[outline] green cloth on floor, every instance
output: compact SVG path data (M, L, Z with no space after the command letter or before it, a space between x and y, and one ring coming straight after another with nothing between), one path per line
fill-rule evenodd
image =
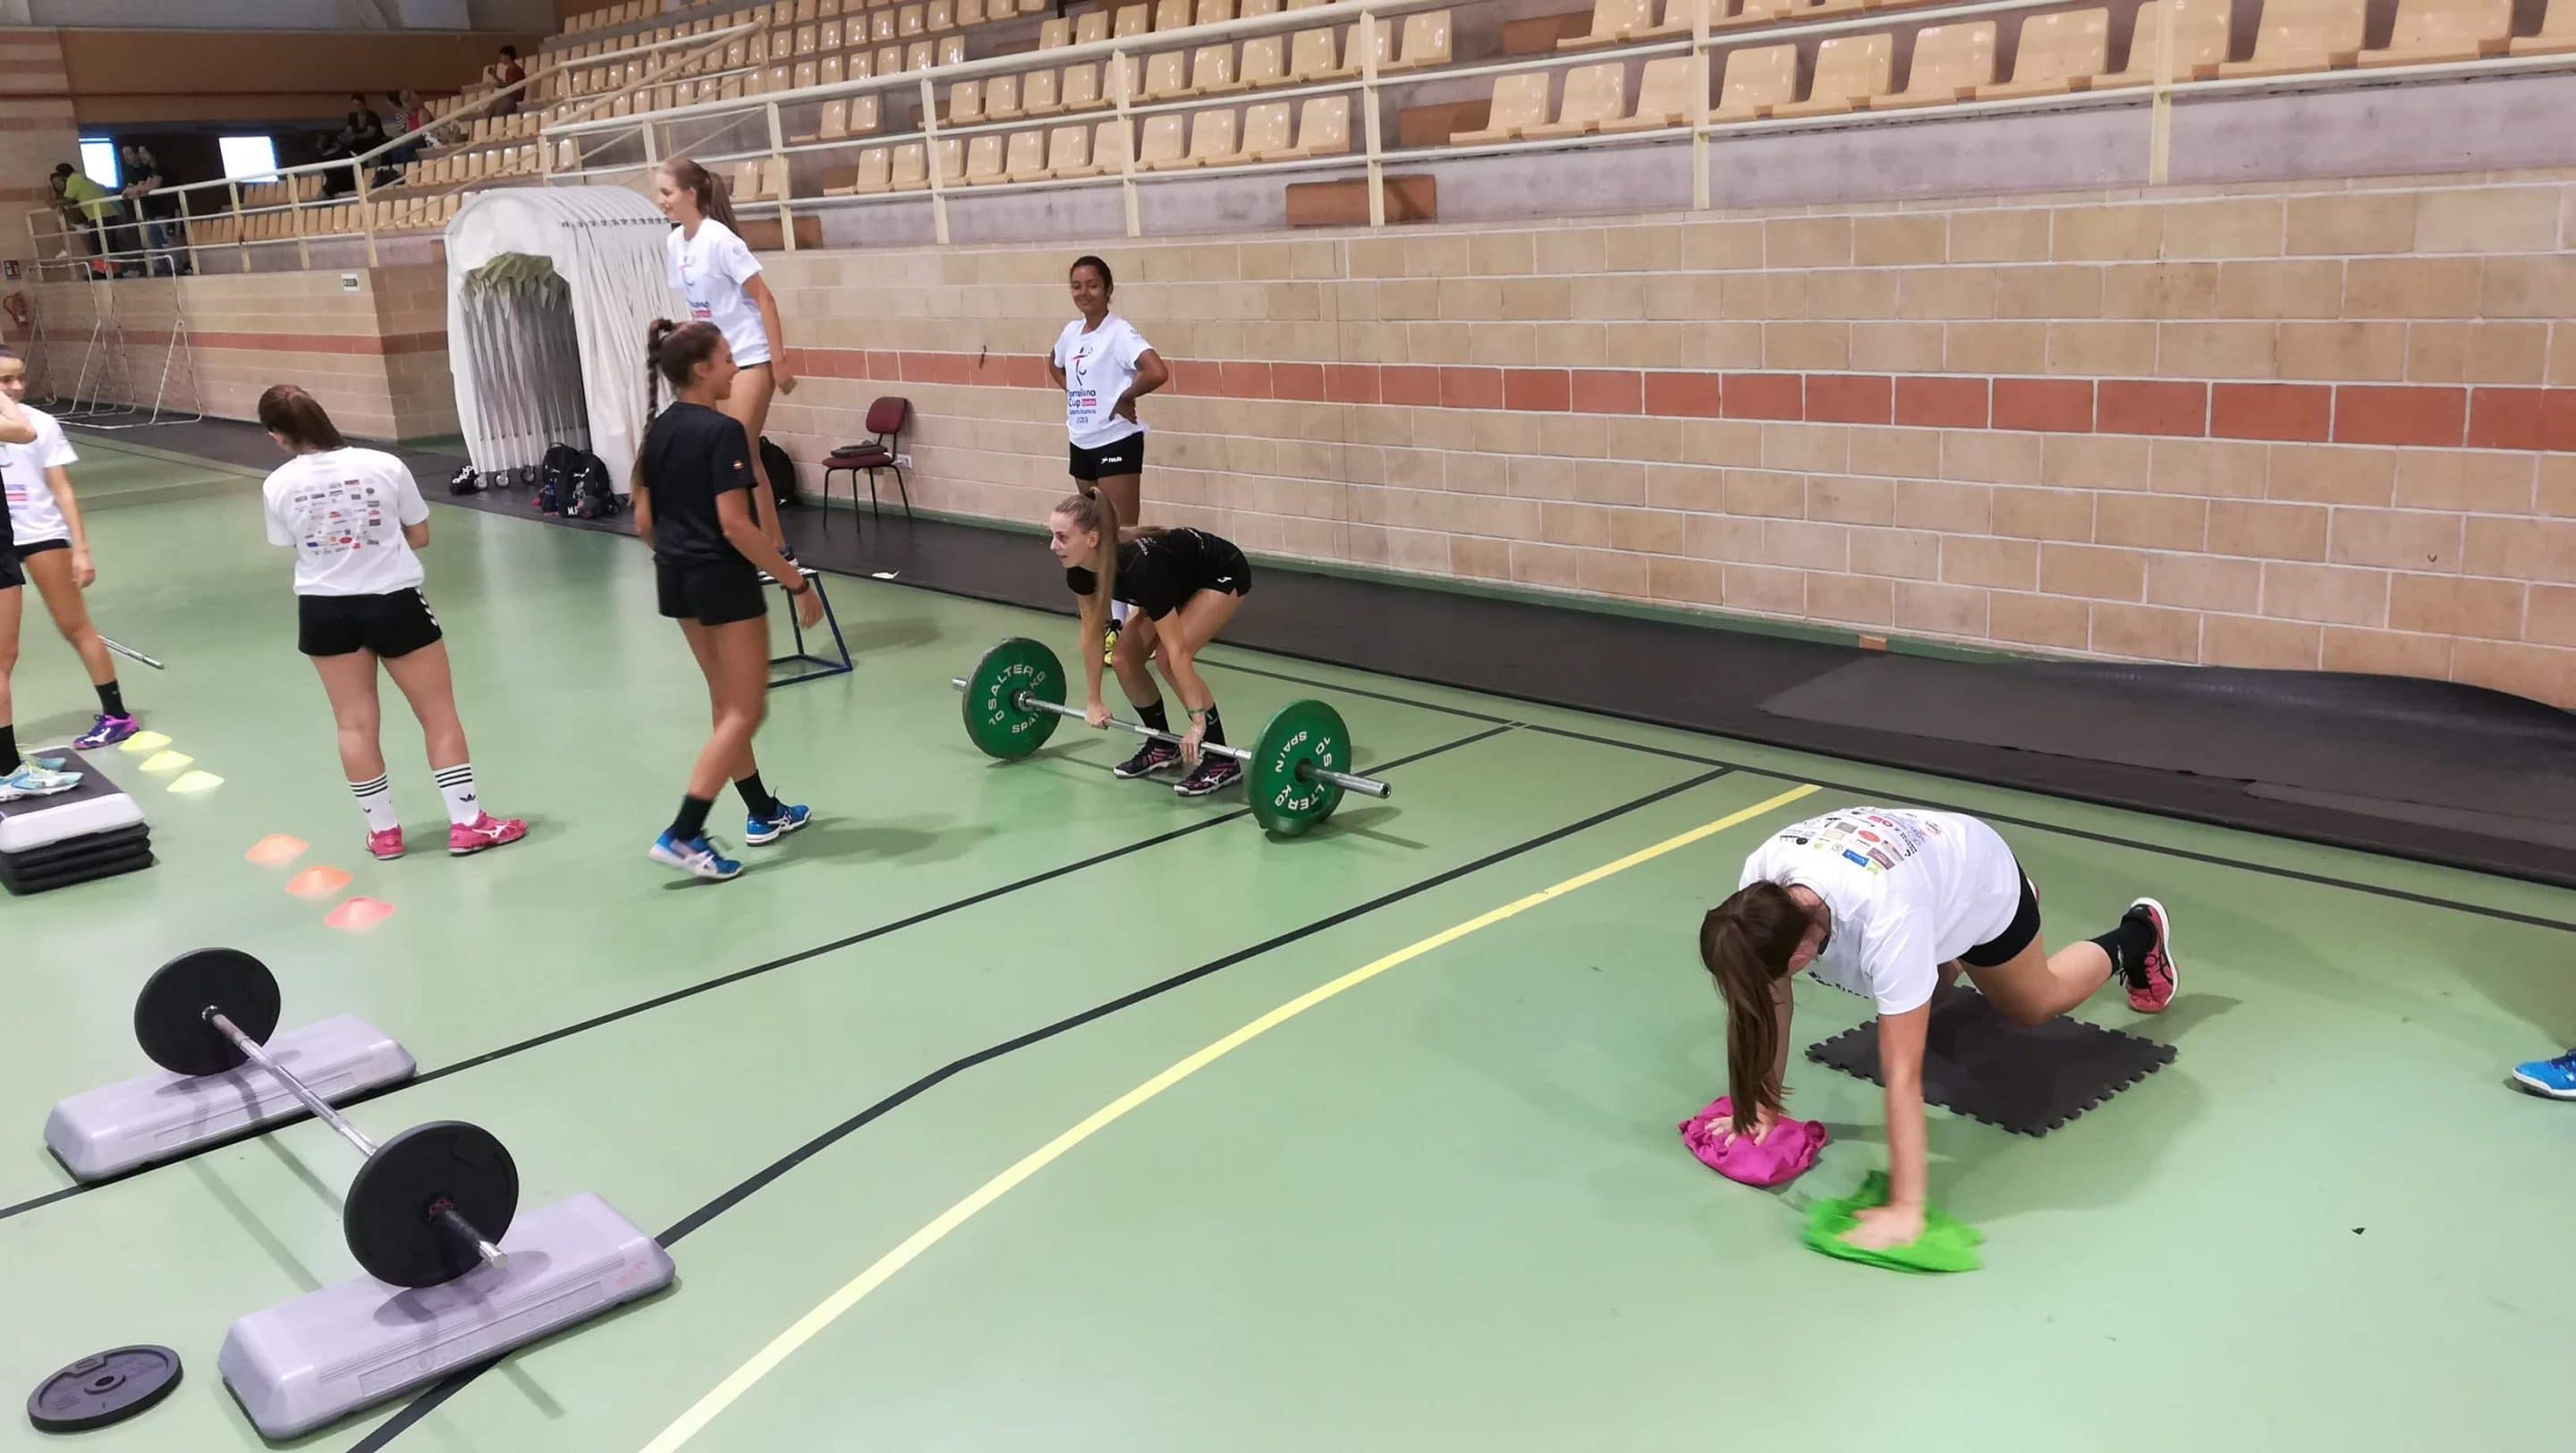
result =
M1975 1249L1982 1240L1980 1233L1927 1203L1923 1236L1911 1244L1879 1250L1865 1250L1843 1240L1844 1235L1858 1225L1858 1211L1887 1203L1888 1181L1884 1172L1871 1172L1856 1194L1846 1198L1821 1200L1811 1205L1804 1238L1809 1247L1831 1256L1896 1270L1947 1272L1976 1270L1981 1264Z

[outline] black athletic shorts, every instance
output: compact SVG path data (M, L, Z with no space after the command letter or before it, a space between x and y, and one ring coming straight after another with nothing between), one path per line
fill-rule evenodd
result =
M22 587L26 581L17 551L5 544L0 544L0 590Z
M1070 446L1069 473L1077 481L1094 482L1102 478L1141 474L1144 466L1145 434L1141 431L1124 439L1098 449L1086 449L1078 445Z
M16 553L21 558L51 551L68 551L71 547L69 539L53 539L19 543L16 547Z
M666 618L695 621L703 625L717 626L764 617L768 607L758 571L746 562L657 563L657 588L660 614Z
M336 657L364 650L386 659L396 659L440 641L444 634L420 590L413 588L381 594L333 596L299 595L299 651L311 657Z
M1960 955L1961 962L1973 968L1993 968L2008 963L2039 936L2041 919L2037 893L2026 873L2022 873L2020 899L2014 917L2003 931L1991 940L1968 950Z

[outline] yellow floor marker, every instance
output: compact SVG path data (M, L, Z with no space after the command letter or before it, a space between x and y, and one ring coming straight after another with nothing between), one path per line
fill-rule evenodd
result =
M188 755L174 751L166 750L155 754L142 764L142 770L153 773L173 771L192 765L194 759Z
M134 754L156 751L170 745L172 739L165 734L154 731L142 731L120 743L119 749L124 752Z
M171 783L168 790L174 793L193 795L210 791L221 785L224 779L219 776L200 770L190 770Z
M271 834L260 839L245 854L245 860L263 867L283 866L303 854L310 846L303 840L284 834Z
M647 1444L644 1453L674 1453L796 1351L949 1234L1024 1181L1102 1129L1237 1048L1322 1003L1389 970L1523 912L1788 805L1821 790L1816 784L1803 785L1642 849L1472 918L1364 965L1275 1008L1155 1075L1018 1161L908 1237L764 1347Z

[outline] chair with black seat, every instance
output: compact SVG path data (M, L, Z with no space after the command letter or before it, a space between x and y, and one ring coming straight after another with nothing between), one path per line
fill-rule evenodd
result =
M824 493L828 504L830 479L835 472L848 471L852 477L852 496L855 509L858 476L863 473L867 476L872 516L879 514L877 473L882 470L893 472L906 519L912 519L907 486L899 457L899 436L909 420L910 406L907 398L881 397L872 403L863 425L874 437L868 441L846 444L833 451L824 461Z

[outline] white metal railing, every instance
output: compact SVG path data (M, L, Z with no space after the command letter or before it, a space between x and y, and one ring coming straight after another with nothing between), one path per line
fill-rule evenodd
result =
M1754 25L1711 25L1720 0L1693 0L1690 31L1617 45L1460 66L1380 68L1378 56L1396 18L1415 11L1460 8L1473 0L1342 0L1332 4L990 58L600 118L601 105L659 84L649 79L601 100L587 119L544 128L549 176L613 177L659 164L661 129L704 122L707 137L749 127L760 139L745 149L688 152L703 165L761 161L783 182L790 157L920 144L926 175L918 185L863 194L738 199L737 210L775 206L785 249L796 250L794 219L799 211L929 200L936 241L948 242L948 197L1118 185L1123 191L1129 236L1141 234L1137 188L1144 184L1215 176L1365 168L1372 228L1385 225L1384 167L1477 157L1690 140L1695 209L1711 206L1708 146L1722 137L1930 122L1952 117L2051 110L2144 107L2149 111L2147 174L2153 184L2170 175L2171 108L2178 103L2256 91L2292 93L2576 68L2576 55L2565 54L2253 77L2195 79L2175 74L2172 4L2158 7L2163 23L2131 42L2153 47L2154 77L2150 84L1875 112L1862 109L1820 116L1711 121L1713 56L1751 45L2076 7L2088 0L1971 0L1786 17ZM1621 60L1683 55L1694 58L1693 111L1683 124L1624 132L1389 150L1381 129L1379 95L1384 90ZM1348 152L1159 172L1140 167L1135 118L1228 105L1288 101L1336 93L1352 94L1359 112ZM1146 55L1318 28L1346 31L1359 63L1351 75L1207 95L1149 100L1126 93L1131 69L1141 76ZM1096 125L1115 119L1129 127L1122 156L1095 176L974 182L943 171L939 143L995 133ZM955 83L1095 62L1103 66L1104 96L1093 108L950 126L939 119L938 91ZM789 142L782 111L874 96L884 102L909 91L918 98L918 128ZM557 148L603 137L636 139L626 162L556 169Z

